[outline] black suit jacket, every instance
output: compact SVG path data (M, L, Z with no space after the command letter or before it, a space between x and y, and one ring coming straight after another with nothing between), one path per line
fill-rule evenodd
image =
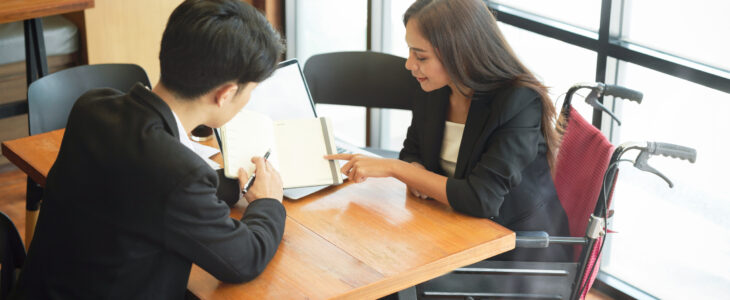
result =
M249 204L241 221L232 219L228 205L216 196L219 180L217 174L198 156L179 142L180 133L171 110L162 100L138 83L127 95L108 89L94 90L83 95L72 108L58 157L49 174L35 235L18 286L18 298L41 299L180 299L184 297L192 262L197 264L223 282L244 282L256 277L272 258L282 238L285 220L285 211L281 203L273 199L261 199Z
M489 92L478 92L474 94L469 110L461 142L454 176L447 179L446 193L451 207L459 212L478 217L489 218L513 230L537 230L546 231L551 235L569 235L566 215L558 199L546 157L546 144L541 129L542 103L538 93L526 87L515 88L511 87ZM414 103L412 124L409 128L400 157L403 161L422 163L428 170L444 175L440 165L440 153L451 90L447 87L427 94L425 100ZM500 259L541 260L567 260L570 250L566 247L555 247L549 251L512 251Z

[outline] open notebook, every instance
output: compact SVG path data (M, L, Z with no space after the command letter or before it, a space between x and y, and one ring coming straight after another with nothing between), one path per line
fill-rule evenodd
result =
M268 78L260 83L253 91L250 99L244 110L262 113L274 121L314 118L318 117L305 80L299 64L295 58L280 63L274 73ZM325 188L332 184L322 184L324 185L295 188L284 188L284 196L290 199L298 199ZM371 156L378 156L341 140L334 138L338 153L359 153ZM262 149L256 156L262 156L266 149ZM226 151L221 144L222 151L224 156Z
M308 118L274 121L265 114L244 109L239 113L221 129L221 135L225 175L230 178L238 178L238 169L243 168L249 175L254 173L255 165L249 160L254 156L262 156L270 150L269 162L280 172L284 188L291 188L338 184L342 183L338 161L325 160L322 156L336 153L331 122L326 118Z

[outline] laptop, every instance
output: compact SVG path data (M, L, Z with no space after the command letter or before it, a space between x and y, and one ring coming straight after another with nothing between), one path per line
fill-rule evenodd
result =
M297 59L291 59L279 63L278 67L270 77L260 83L253 91L250 99L244 109L264 113L274 120L298 119L303 118L314 118L318 116L305 79L299 63ZM284 189L284 196L290 199L298 199L328 187L330 185ZM338 153L358 153L377 157L377 155L362 149L335 137L335 142ZM343 179L347 177L343 175Z

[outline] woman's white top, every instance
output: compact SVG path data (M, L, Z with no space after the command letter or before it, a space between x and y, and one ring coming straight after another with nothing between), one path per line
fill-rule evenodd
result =
M455 170L457 159L465 125L448 121L446 121L443 138L440 156L440 165L448 177L453 177Z

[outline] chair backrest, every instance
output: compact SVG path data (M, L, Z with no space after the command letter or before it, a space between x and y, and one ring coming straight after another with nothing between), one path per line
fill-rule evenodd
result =
M417 81L405 67L406 59L389 54L374 52L334 52L315 55L311 57L306 61L303 71L314 102L317 103L362 106L370 108L390 108L410 110L414 100L425 95Z
M567 214L571 236L580 237L585 236L588 219L595 208L603 182L603 176L607 169L614 147L598 129L588 122L573 108L569 107L567 122L562 138L556 161L554 180L558 196Z
M143 68L133 64L99 64L97 65L84 65L62 70L41 78L31 84L28 89L29 125L30 135L51 131L65 127L70 110L77 99L84 93L91 89L108 87L116 89L122 92L127 92L135 83L140 82L146 86L150 86L149 80Z
M589 218L595 209L603 186L603 179L615 148L600 131L580 115L573 107L568 105L561 112L561 117L566 119L560 120L558 124L564 126L556 163L554 180L559 199L566 212L571 236L580 237L585 236ZM585 265L579 265L578 273L583 275L583 279L579 286L575 286L576 289L585 286L579 298L584 299L596 276L598 268L593 266L600 264L600 250L604 238L600 237L591 249L585 249L589 254L589 258ZM578 261L583 249L576 245L574 261Z
M16 283L18 274L24 263L26 255L21 238L11 219L4 213L0 211L0 263L2 267L0 274L0 299L6 299L9 293Z

